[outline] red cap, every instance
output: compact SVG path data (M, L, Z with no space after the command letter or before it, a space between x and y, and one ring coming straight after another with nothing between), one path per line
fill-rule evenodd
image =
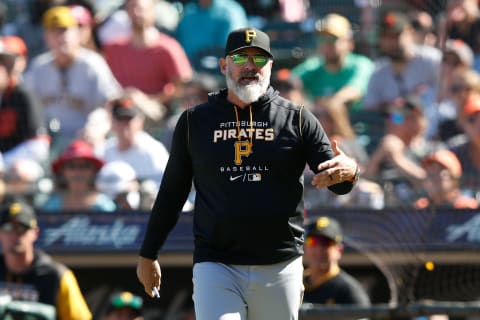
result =
M480 112L480 95L476 94L473 94L469 95L463 107L463 112L464 116L469 116L475 113Z
M94 154L92 146L86 142L82 140L75 140L52 164L52 170L56 175L62 167L66 161L81 159L87 160L93 162L98 172L98 170L104 165L104 161L96 157Z
M444 167L444 168L448 169L452 176L456 178L460 178L462 174L462 168L461 164L456 155L452 151L445 149L441 149L433 152L426 156L422 161L422 166L426 167L434 162L438 163Z
M27 53L27 48L26 44L23 39L17 36L3 36L2 39L6 51L7 51L13 54L18 55L26 55Z

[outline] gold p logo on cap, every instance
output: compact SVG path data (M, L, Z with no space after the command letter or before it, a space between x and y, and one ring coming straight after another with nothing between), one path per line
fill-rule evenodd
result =
M257 34L256 36L256 31L252 29L248 29L246 30L245 31L245 40L248 44L249 43L255 38L256 38Z
M326 217L322 217L318 219L316 224L317 228L317 229L321 229L325 228L330 224L330 220Z

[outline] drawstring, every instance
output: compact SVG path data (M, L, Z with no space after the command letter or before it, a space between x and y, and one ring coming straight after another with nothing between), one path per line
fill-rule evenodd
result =
M252 107L253 106L249 105L250 124L251 131L249 135L250 137L250 143L252 147L253 145L253 137L254 133L253 124L253 116ZM234 105L234 109L236 118L237 134L238 141L239 140L241 140L240 133L240 124L238 112L237 107L238 106Z

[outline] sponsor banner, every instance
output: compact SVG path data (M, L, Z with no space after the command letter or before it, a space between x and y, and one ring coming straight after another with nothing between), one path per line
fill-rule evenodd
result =
M80 252L90 253L97 252L111 252L115 251L124 252L137 252L141 245L145 232L149 214L145 212L119 212L115 213L95 212L87 213L51 214L37 213L40 229L40 237L37 242L37 246L55 254L65 252L71 253ZM189 251L193 250L192 213L183 213L164 246L163 251Z
M431 252L438 251L462 251L477 250L480 246L480 210L435 210L423 211L398 209L376 211L368 210L340 210L334 209L331 213L317 212L308 215L306 219L313 219L317 216L329 214L340 222L343 228L346 247L372 251L376 250L387 251L427 251Z
M381 211L333 209L326 212L310 211L305 219L311 220L320 215L329 214L339 220L343 227L346 249L379 250L458 251L478 250L480 246L480 210L409 211L394 209ZM41 230L38 246L52 253L67 253L120 252L137 252L141 245L149 216L148 212L127 212L105 213L90 212L86 213L53 214L37 213ZM162 250L180 252L193 251L193 213L182 213L177 223L167 240Z

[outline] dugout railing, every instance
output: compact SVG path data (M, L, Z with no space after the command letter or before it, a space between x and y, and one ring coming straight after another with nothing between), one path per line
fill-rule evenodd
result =
M387 304L376 304L369 307L365 307L340 305L335 306L308 304L303 304L300 313L300 320L321 320L325 319L348 320L352 319L389 320L412 319L419 318L426 319L431 316L436 315L444 315L445 319L452 318L472 319L480 317L480 302L464 302L450 301L448 302L434 301L424 302L413 303L397 306L391 306Z

